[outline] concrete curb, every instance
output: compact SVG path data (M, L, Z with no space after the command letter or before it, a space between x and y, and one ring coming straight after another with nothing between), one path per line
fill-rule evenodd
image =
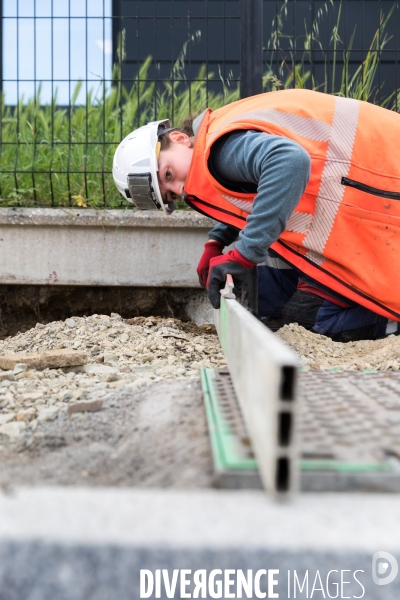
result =
M395 600L400 594L400 576L388 586L376 586L371 579L372 554L381 550L389 551L400 561L400 506L396 497L381 495L300 495L291 503L276 503L261 492L246 492L109 489L55 488L20 488L11 495L0 495L0 600L64 600L88 598L98 600L122 600L139 598L139 569L192 569L279 569L279 597L287 598L287 571L295 569L303 576L308 568L311 582L319 569L323 582L328 570L364 570L358 575L366 591L365 597L371 600ZM344 596L361 596L361 587L353 582L346 587Z
M1 208L0 213L0 284L115 286L177 287L188 288L199 287L196 268L208 232L215 223L193 211L176 212L170 218L158 212L152 213L120 210L7 208Z
M152 228L156 227L165 228L192 228L209 229L215 225L214 221L192 210L174 212L171 216L167 216L162 212L125 210L121 209L103 210L68 208L0 208L0 225L19 226L27 225L61 227L67 226L86 227L96 227L100 226L115 227L145 227Z

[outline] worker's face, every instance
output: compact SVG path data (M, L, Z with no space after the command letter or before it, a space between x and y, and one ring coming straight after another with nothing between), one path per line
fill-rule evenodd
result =
M177 199L182 197L185 183L189 170L192 158L193 150L193 142L191 138L185 134L178 131L169 132L171 143L168 149L161 151L159 159L159 170L158 175L160 190L165 203L170 203Z

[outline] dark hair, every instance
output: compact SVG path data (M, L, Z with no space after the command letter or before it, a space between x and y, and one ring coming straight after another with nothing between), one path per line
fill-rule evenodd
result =
M182 125L174 130L176 130L186 134L190 137L194 137L193 126L193 122L197 115L192 114L184 120L181 124ZM159 141L161 142L161 146L160 151L168 149L171 143L170 136L170 132L169 132L159 136Z

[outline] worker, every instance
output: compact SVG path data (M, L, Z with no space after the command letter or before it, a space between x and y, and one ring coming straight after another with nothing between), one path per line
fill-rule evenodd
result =
M207 288L212 306L220 308L220 290L230 272L238 289L251 269L258 265L259 317L277 325L296 322L306 328L339 341L375 339L400 331L400 278L398 274L400 251L400 152L397 147L400 136L400 116L395 112L361 101L305 90L281 90L243 99L213 111L208 109L194 119L188 119L181 128L171 128L168 120L153 122L132 132L121 143L114 154L113 178L122 195L144 209L162 209L168 214L172 213L179 198L183 198L189 206L220 222L211 230L197 269L200 284ZM235 248L222 251L235 242Z

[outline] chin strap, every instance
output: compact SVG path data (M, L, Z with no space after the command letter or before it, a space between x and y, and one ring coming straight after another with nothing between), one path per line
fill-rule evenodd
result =
M156 195L152 186L151 173L145 173L143 174L128 174L127 179L128 187L125 191L126 195L139 210L157 210L161 208L161 206L157 199Z

